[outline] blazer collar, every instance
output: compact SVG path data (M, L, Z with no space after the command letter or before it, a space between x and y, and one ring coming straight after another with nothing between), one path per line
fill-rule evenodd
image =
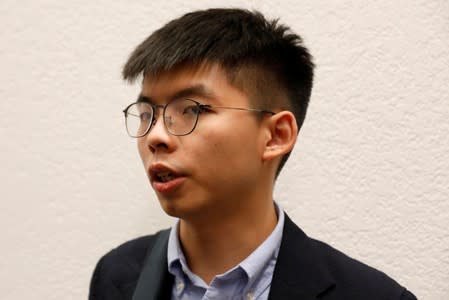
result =
M285 215L285 220L283 236L274 272L269 295L269 300L282 299L314 299L318 296L322 296L335 287L335 282L327 269L323 264L323 259L320 257L315 244L300 228L295 225L287 215Z
M335 287L335 281L323 264L323 258L319 256L317 245L300 229L293 223L286 213L282 240L274 272L269 295L269 300L284 299L304 299L302 300L314 299L325 294ZM160 300L171 299L171 294L174 278L168 271L167 258L167 250L169 234L170 230L165 230L159 234L154 246L149 251L137 284L132 300Z
M174 278L168 271L167 260L167 247L170 230L164 230L158 236L152 249L149 249L146 260L142 269L132 300L158 300L171 299L171 295Z

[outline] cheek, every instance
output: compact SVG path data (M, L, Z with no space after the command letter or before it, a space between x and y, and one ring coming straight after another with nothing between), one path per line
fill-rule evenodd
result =
M208 135L204 137L204 146L200 157L203 157L208 169L212 170L215 174L219 172L218 176L223 175L241 173L245 170L249 171L250 167L257 161L258 153L255 136L246 133L248 132L233 129L221 134L217 133L213 135Z
M145 145L144 141L141 139L137 139L137 144L136 142L138 153L143 161L146 155L146 151L148 151L146 146Z
M201 173L201 179L207 181L213 178L227 181L231 178L237 179L237 177L252 176L257 171L261 161L258 141L259 127L254 120L245 115L236 117L230 113L228 118L226 114L222 116L217 115L212 118L205 119L199 124L198 130L193 132L189 140L186 139L182 148L186 158L192 159L191 163L199 163L193 168Z

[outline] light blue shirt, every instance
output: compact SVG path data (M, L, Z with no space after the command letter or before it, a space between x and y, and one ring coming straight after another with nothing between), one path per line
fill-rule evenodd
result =
M175 276L172 292L172 300L204 300L208 299L215 300L227 300L231 299L248 300L267 300L275 266L281 242L284 223L284 213L276 203L275 204L278 220L276 227L266 240L246 258L236 266L223 274L215 276L209 286L198 276L191 271L187 265L185 257L180 246L178 231L179 221L173 226L169 237L167 258L168 256L168 271Z

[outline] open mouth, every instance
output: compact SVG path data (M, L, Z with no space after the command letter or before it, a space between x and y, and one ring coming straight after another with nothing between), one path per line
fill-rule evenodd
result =
M159 172L155 174L155 180L158 182L162 182L164 183L173 180L178 177L174 174L168 171L162 171L164 172Z
M166 165L161 163L155 163L150 166L149 170L150 180L151 180L153 189L157 192L166 194L175 191L184 183L186 178L184 174L178 173L174 170L170 168Z
M152 166L151 166L149 170L150 176L152 181L158 183L166 183L171 181L181 176L181 175L175 172L175 171L168 167L164 165L160 164L156 164Z

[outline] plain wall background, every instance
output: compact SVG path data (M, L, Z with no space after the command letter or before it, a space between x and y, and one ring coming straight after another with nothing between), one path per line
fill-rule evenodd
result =
M449 86L449 2L445 0L361 1L99 1L23 1L1 0L0 5L0 72L1 202L0 293L2 299L86 299L92 270L100 256L126 240L170 226L174 220L164 215L149 185L138 156L135 141L126 136L121 110L137 96L139 85L129 86L120 80L121 68L132 49L153 31L172 19L190 10L218 6L255 8L272 17L278 17L303 37L317 64L314 90L307 119L300 133L297 145L276 187L275 197L287 212L309 235L327 242L350 255L382 270L410 289L421 299L449 299L449 173Z

